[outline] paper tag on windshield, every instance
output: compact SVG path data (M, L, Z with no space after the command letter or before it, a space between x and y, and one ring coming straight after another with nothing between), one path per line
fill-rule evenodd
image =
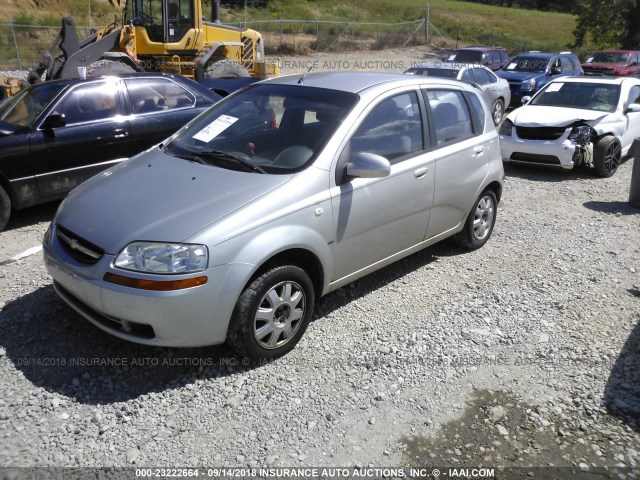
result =
M238 120L238 118L233 117L225 115L221 115L221 116L217 118L211 123L205 127L193 136L194 139L199 140L205 142L209 142L218 135Z
M593 57L589 57L586 61L585 63L591 63L593 61Z
M454 54L455 55L450 55L447 59L447 61L452 61L454 60L456 55Z
M509 70L510 70L514 69L517 65L517 63L512 63L507 66L508 71Z
M547 93L550 92L557 92L561 89L564 84L565 83L553 83L551 84L550 84L546 91Z

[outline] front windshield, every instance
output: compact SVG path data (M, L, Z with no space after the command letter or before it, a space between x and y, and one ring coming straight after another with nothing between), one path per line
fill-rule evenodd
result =
M626 65L628 60L628 54L624 53L604 52L600 52L593 55L593 57L587 60L587 63L608 63L613 64Z
M620 86L611 84L588 83L566 82L554 82L549 85L531 100L530 105L576 108L607 112L610 113L615 111L617 106L620 94Z
M504 69L508 71L526 72L537 73L542 73L546 71L549 60L548 58L537 57L533 56L515 56Z
M291 173L305 168L322 149L329 138L358 100L358 96L352 93L295 85L276 85L265 84L253 86L220 102L195 120L170 141L166 148L166 153L190 160L231 169L264 173Z
M0 120L14 125L18 127L23 127L31 125L38 117L50 104L65 86L60 84L46 84L46 83L30 87L20 92L5 102L0 103Z

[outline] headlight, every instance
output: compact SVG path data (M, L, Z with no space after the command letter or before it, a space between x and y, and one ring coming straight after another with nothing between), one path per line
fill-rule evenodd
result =
M507 118L501 124L498 131L499 135L510 136L512 135L513 123L512 121Z
M205 270L208 264L208 250L205 245L170 243L140 242L133 242L127 246L118 255L114 263L115 267L132 271L162 274L181 274L201 271Z
M592 127L585 125L579 125L574 127L567 138L575 144L584 145L590 141L592 136Z
M535 90L537 83L535 79L529 79L531 80L527 80L522 83L522 88L525 90Z

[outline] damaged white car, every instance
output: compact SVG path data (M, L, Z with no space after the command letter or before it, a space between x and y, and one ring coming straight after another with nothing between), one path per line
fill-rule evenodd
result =
M597 176L608 177L614 174L624 156L630 154L634 139L640 136L640 79L627 77L621 78L608 78L562 77L552 82L530 99L525 98L526 104L510 113L499 128L503 161L507 163L516 163L570 169L580 166L588 167Z

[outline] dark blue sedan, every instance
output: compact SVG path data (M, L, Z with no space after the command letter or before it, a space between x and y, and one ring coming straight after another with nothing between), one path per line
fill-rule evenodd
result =
M149 73L141 74L132 73L88 79L65 79L33 85L0 104L0 231L5 227L12 211L64 197L70 190L97 173L158 143L173 133L197 115L218 101L222 97L193 81L179 76Z

